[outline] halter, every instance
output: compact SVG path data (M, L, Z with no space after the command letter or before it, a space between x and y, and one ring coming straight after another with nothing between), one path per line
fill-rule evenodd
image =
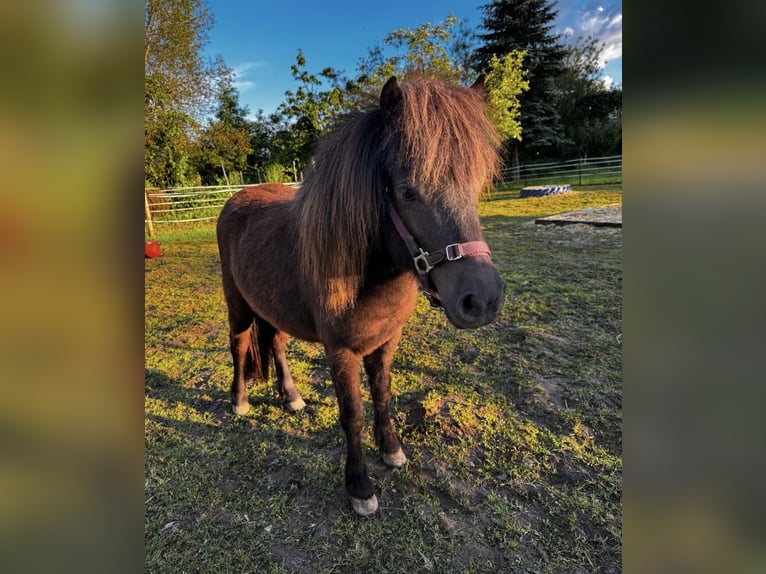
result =
M491 254L489 247L484 241L473 241L462 243L453 243L432 253L424 251L409 231L392 202L388 201L388 213L399 235L406 245L413 259L422 290L433 309L443 307L437 291L430 280L428 274L437 265L449 261L454 261L464 257L477 256L484 256L489 258Z

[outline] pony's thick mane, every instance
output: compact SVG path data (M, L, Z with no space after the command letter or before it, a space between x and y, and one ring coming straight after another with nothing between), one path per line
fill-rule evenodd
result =
M381 136L383 129L383 117L379 110L356 113L318 143L305 177L304 183L296 199L298 211L298 235L301 266L308 281L313 284L325 308L333 315L353 305L363 280L364 268L370 243L378 229L384 194Z
M384 169L395 164L403 165L410 175L410 185L419 190L427 201L437 197L458 216L470 205L495 173L499 164L497 152L498 139L479 91L425 79L412 79L402 83L402 104L391 123L379 109L355 113L318 143L302 187L296 198L300 262L306 278L316 289L326 310L335 315L353 306L363 281L370 246L378 236L385 198Z

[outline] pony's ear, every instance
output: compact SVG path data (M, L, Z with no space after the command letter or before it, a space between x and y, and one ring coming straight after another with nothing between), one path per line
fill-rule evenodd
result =
M381 91L380 102L380 108L387 123L391 124L393 120L396 116L401 106L403 97L403 93L401 88L398 84L396 77L392 76L386 83Z
M470 87L470 89L475 90L480 93L483 98L486 97L485 81L486 77L485 74L480 74L476 80Z

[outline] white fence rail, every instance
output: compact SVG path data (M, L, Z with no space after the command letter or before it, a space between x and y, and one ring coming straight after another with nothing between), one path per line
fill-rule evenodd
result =
M153 223L181 223L212 220L217 218L223 205L233 194L244 186L240 185L231 185L229 186L205 186L161 189L149 189L145 190ZM145 224L150 222L145 218ZM300 184L286 184L295 186Z
M622 184L622 155L595 158L581 158L560 162L543 163L522 165L517 168L507 167L501 170L501 180L504 184L517 182L524 185L557 184L568 184L579 187Z
M563 162L526 165L501 170L501 181L505 183L525 185L556 184L567 184L580 187L607 185L622 185L622 155L606 157L570 160ZM207 186L145 190L153 223L180 223L215 220L226 200L244 186L235 184L234 186ZM291 183L292 186L298 187L301 183ZM150 223L147 218L144 223Z

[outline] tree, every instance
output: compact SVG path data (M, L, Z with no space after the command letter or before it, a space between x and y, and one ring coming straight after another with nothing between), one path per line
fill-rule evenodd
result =
M370 49L366 58L359 61L357 83L360 88L377 93L392 75L401 77L410 72L414 72L432 77L468 83L474 80L476 74L469 68L470 52L473 46L473 34L463 25L453 31L456 25L462 22L450 13L445 19L437 24L425 23L414 29L397 29L388 34L379 45Z
M204 4L204 0L145 0L145 77L150 78L156 90L161 91L172 106L181 111L192 113L198 110L208 101L212 94L212 86L210 81L215 75L215 70L202 56L202 51L208 40L207 34L213 23L212 16Z
M515 140L522 141L522 127L519 121L520 109L519 95L529 89L529 83L525 80L526 71L521 67L525 52L512 51L501 59L493 55L489 62L485 85L487 93L487 102L491 116L500 136L503 141Z
M169 107L158 106L152 115L145 115L145 180L148 185L158 187L167 187L197 184L196 175L190 163L193 147L192 139L190 132L196 125L196 121L186 113L177 111Z
M233 72L222 64L218 67L224 72L219 78L215 112L214 116L200 136L198 143L197 166L203 184L210 185L235 182L243 183L241 175L247 167L247 156L251 153L249 125L247 118L248 109L239 106L239 94L233 84ZM240 176L231 179L233 172L238 172Z
M568 45L564 62L564 72L556 78L557 97L556 102L557 108L566 136L560 152L561 157L577 155L581 157L619 153L618 144L621 140L621 122L622 90L618 88L607 88L598 77L600 69L599 60L604 44L599 42L593 37L579 37L576 41Z
M234 85L234 79L233 70L225 66L221 60L219 67L221 73L217 80L216 110L214 114L217 121L226 127L235 129L246 130L248 123L247 116L249 111L247 107L241 107L239 104L239 95L238 91Z
M217 76L216 66L202 58L202 50L207 41L207 32L212 26L213 20L202 0L145 0L145 155L147 184L159 186L190 184L193 176L189 171L191 142L214 91L213 79Z
M558 35L553 34L553 21L557 14L552 0L496 0L482 7L484 14L482 27L486 32L478 35L483 44L476 49L474 63L478 70L486 69L494 55L500 58L515 50L525 52L524 67L527 71L529 90L520 95L521 113L521 122L524 132L523 144L517 140L512 140L513 163L517 164L520 156L528 160L551 154L562 142L564 134L555 105L555 78L563 72L563 60L566 53Z
M248 121L247 127L251 151L247 157L247 162L246 173L249 181L263 182L263 172L266 166L272 163L274 154L272 150L274 146L273 142L276 127L273 121L265 116L263 110L259 109L254 119Z
M303 169L310 156L314 145L320 136L328 131L335 117L349 109L352 83L342 77L341 73L329 67L323 69L318 75L309 73L306 67L306 59L300 49L296 57L296 63L291 66L292 77L300 84L294 92L290 90L285 92L286 100L281 104L272 120L277 127L274 136L275 160L285 166L291 166L294 161L296 170ZM323 90L326 81L330 86Z

